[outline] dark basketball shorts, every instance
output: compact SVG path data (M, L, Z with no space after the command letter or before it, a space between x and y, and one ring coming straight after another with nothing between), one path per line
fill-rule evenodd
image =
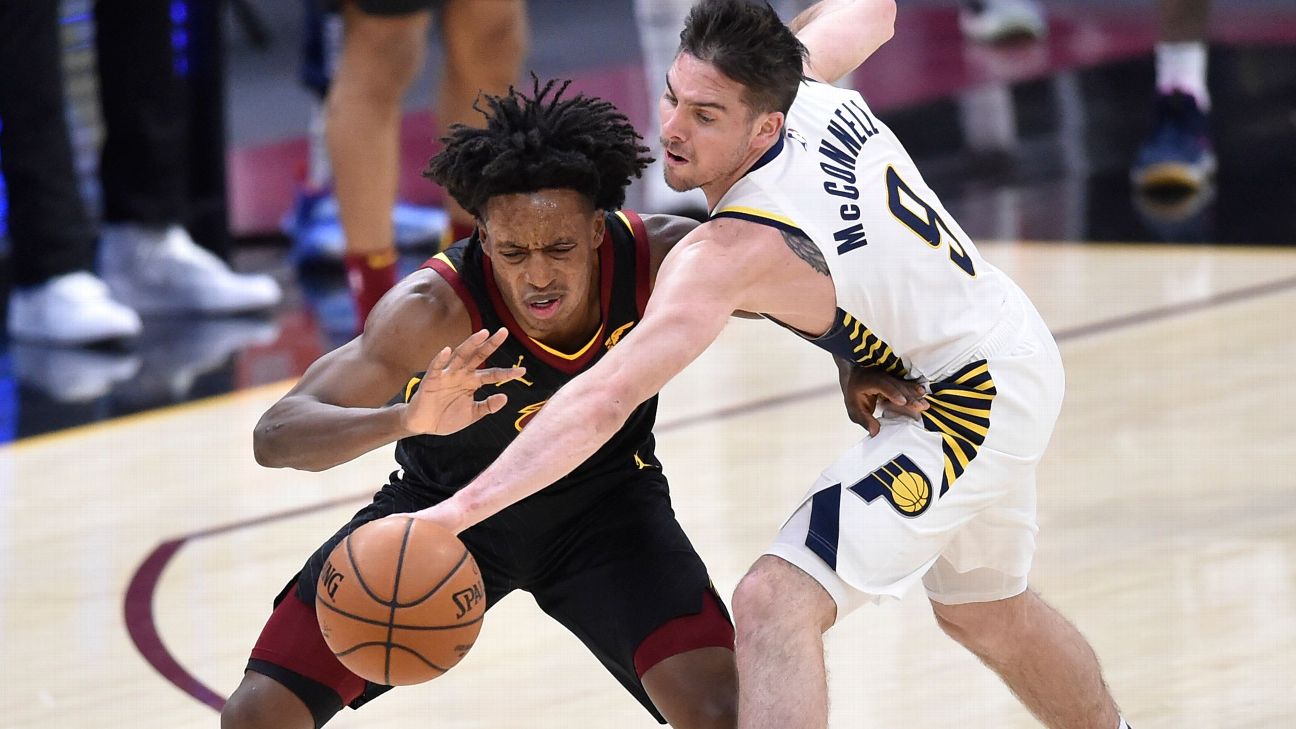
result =
M733 647L733 624L711 585L705 567L674 516L664 477L657 471L643 470L616 475L615 482L578 484L540 492L460 534L482 571L487 611L515 589L530 592L541 609L578 637L614 677L661 723L666 723L643 688L640 676L663 659L702 647ZM314 615L315 586L325 559L342 539L359 526L390 514L416 511L443 500L443 496L394 480L311 556L300 574L277 596L275 608L253 650L247 669L276 679L303 699L320 727L345 705L357 708L391 687L368 683L346 670L325 646Z

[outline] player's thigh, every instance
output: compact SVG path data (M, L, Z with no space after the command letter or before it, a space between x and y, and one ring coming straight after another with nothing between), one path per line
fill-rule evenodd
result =
M722 602L712 589L706 568L676 520L659 474L613 489L568 529L569 537L546 558L549 564L545 579L530 587L540 607L576 635L618 680L651 710L640 677L670 658L703 648L732 648L733 627ZM709 660L697 665L708 671L716 666Z
M837 604L837 620L862 605L886 598L899 598L919 580L961 528L1001 495L994 490L965 490L956 497L939 493L945 460L942 437L909 418L886 417L878 435L855 444L819 477L810 493L785 523L767 553L789 562L821 584Z

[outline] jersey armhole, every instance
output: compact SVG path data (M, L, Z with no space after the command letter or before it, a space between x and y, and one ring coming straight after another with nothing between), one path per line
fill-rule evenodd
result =
M651 247L645 225L638 214L630 210L623 210L618 212L622 219L628 223L634 239L635 253L636 308L640 317L643 315L651 289Z
M476 332L482 328L482 319L475 300L469 292L465 283L458 273L453 264L444 253L438 253L426 261L421 268L432 269L446 281L452 288L465 307L470 317L472 331Z

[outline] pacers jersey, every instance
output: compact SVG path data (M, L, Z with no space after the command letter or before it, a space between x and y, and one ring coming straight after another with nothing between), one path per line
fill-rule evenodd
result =
M1001 321L1019 317L1024 296L1006 276L983 260L966 234L941 205L894 134L873 115L858 92L816 82L803 82L787 117L785 134L720 200L711 216L739 218L776 227L788 234L807 237L823 253L835 287L838 309L835 326L813 342L836 355L865 366L874 365L901 376L934 380L952 374L990 336Z
M424 267L433 269L451 285L469 312L473 330L507 328L510 335L482 367L526 367L524 378L482 388L477 399L499 392L508 395L506 407L455 433L441 436L425 435L404 438L397 443L396 458L404 471L404 481L447 495L459 489L492 463L561 386L594 364L640 320L649 290L649 248L643 222L631 211L606 214L606 234L599 248L599 288L601 319L599 328L578 352L562 353L528 337L513 317L495 283L489 257L485 255L476 234L428 260ZM637 407L622 428L592 456L570 474L541 493L553 493L604 474L645 469L661 470L654 454L653 424L656 410L656 396ZM407 403L421 382L422 373L410 379L402 395Z

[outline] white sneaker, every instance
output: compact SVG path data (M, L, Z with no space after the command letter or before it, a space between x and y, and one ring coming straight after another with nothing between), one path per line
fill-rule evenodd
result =
M52 400L62 403L85 403L107 395L122 384L134 377L140 369L142 362L141 356L134 352L110 351L47 346L49 345L17 343L11 348L16 376L22 384L36 389Z
M15 289L10 294L8 314L8 333L16 340L74 346L138 337L143 327L136 311L110 298L108 287L93 274L82 271L57 276L40 285Z
M282 292L277 282L269 275L236 273L215 255L197 245L183 228L177 225L154 227L126 224L105 227L101 236L100 271L116 297L147 313L179 313L228 314L269 309L282 299Z
M964 0L961 4L959 16L960 28L966 37L981 43L994 43L1020 37L1042 39L1047 33L1047 25L1042 8L1035 0Z

